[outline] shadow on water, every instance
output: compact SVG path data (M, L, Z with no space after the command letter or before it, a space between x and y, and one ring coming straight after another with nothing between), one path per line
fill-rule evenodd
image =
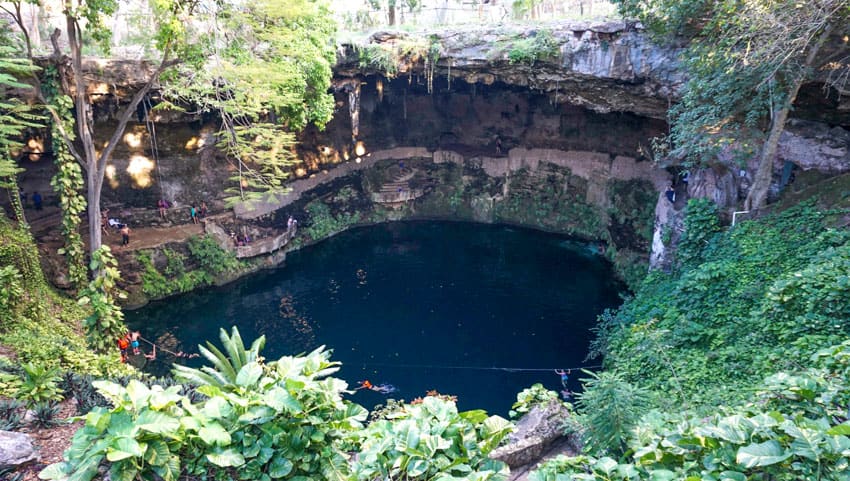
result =
M173 352L197 352L196 345L208 339L218 343L218 328L237 325L246 343L263 334L268 338L264 355L269 359L309 351L322 344L334 349L333 358L344 363L338 375L352 384L365 379L398 387L393 397L410 400L432 390L457 395L460 409L480 408L505 415L519 390L539 381L554 391L560 389L559 378L553 372L473 369L469 367L564 368L583 366L596 316L606 308L618 305L620 285L614 280L608 264L590 253L587 244L536 231L511 227L445 222L407 222L355 229L289 255L285 267L246 278L221 288L213 288L176 297L127 313L128 322L146 338ZM351 399L370 408L386 399L376 392L358 392ZM148 368L162 374L175 358L166 354ZM579 389L577 372L570 379L572 390ZM188 360L200 366L201 360Z

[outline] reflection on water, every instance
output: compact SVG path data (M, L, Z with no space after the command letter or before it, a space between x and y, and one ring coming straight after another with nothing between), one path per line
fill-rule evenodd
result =
M618 304L617 289L606 264L590 254L586 243L566 242L563 237L515 228L455 223L419 222L389 224L347 232L289 256L285 267L219 287L170 299L127 314L128 321L147 338L173 352L197 352L196 345L210 339L218 344L218 329L237 324L246 343L261 335L268 337L264 354L267 359L305 352L323 344L335 350L333 358L344 363L338 375L353 385L368 378L374 385L387 384L398 390L391 397L411 400L431 389L458 396L460 409L482 408L505 414L519 391L537 381L556 391L560 389L559 377L548 371L469 369L474 367L567 368L584 365L591 326L602 309ZM368 408L385 400L386 395L363 389L351 397ZM175 357L164 355L148 369L165 373ZM570 389L578 390L577 376L570 376ZM199 366L199 358L180 361Z

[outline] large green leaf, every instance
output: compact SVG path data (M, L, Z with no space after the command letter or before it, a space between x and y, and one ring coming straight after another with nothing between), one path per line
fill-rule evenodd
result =
M199 430L198 435L206 444L211 445L226 446L231 443L231 436L228 431L223 428L220 423L214 422L206 424Z
M269 469L268 474L273 478L283 478L291 472L293 468L293 463L288 459L281 455L278 455L274 457L269 465Z
M171 437L177 436L181 425L179 419L173 417L165 413L157 411L145 410L139 416L135 422L138 427L143 430L154 433L165 434Z
M241 453L231 447L223 450L217 450L214 452L206 454L206 458L212 463L221 467L238 467L245 464L245 460Z
M738 449L736 457L736 462L744 467L749 468L767 466L779 463L789 458L792 454L785 451L775 439L761 443L756 443L745 446Z
M133 457L141 457L144 453L143 449L135 439L126 437L121 437L112 441L107 449L106 457L109 462L114 462Z
M254 386L263 374L263 368L256 362L250 362L240 369L236 378L236 385L244 387L249 387Z
M274 387L265 393L263 397L264 404L265 404L278 412L286 412L290 414L295 414L300 413L303 409L301 403L286 390L280 387Z
M49 465L41 471L39 472L38 477L45 480L66 480L73 469L72 464L62 461L64 462L54 463Z
M850 420L841 424L834 426L828 430L827 430L826 434L833 436L845 435L844 436L850 435Z

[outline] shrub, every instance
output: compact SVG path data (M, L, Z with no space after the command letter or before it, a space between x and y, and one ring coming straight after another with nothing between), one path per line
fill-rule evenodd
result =
M0 400L0 430L7 431L15 431L23 425L23 421L21 413L24 406L20 401L14 400Z
M33 408L34 416L33 423L36 427L43 428L49 428L55 426L57 422L56 418L59 412L59 406L54 402L42 402L34 405Z
M559 45L549 30L539 30L531 36L515 40L512 45L508 53L508 59L511 64L523 63L531 65L540 60L555 58L560 54Z
M22 365L24 372L23 380L16 394L16 398L24 402L29 406L50 401L58 401L62 399L61 390L58 385L61 380L57 368L49 368L45 366L31 363L27 363Z
M552 401L560 399L558 393L553 391L547 390L541 383L537 383L517 394L517 400L512 406L509 415L512 418L517 418L529 412L534 406L547 404Z
M212 237L208 236L199 237L193 236L188 239L188 248L192 256L198 263L202 269L213 276L219 275L224 272L233 271L239 269L239 262L233 253L221 248Z
M631 430L639 421L647 404L647 395L640 389L625 381L618 374L611 372L594 373L586 371L591 377L584 380L584 391L577 395L577 402L582 418L582 423L586 430L586 443L591 449L602 452L622 453L625 449L627 440Z
M359 433L359 455L353 465L354 474L358 480L392 479L428 480L440 476L450 479L464 479L475 472L474 480L483 481L499 475L507 470L503 463L491 460L487 456L512 429L512 424L499 416L488 416L482 411L458 412L454 402L435 396L427 396L420 404L404 405L386 419L376 420Z
M180 393L180 386L149 386L132 379L126 387L108 381L95 381L94 386L114 404L112 409L96 408L86 415L86 425L75 434L65 462L52 464L39 475L46 479L64 479L70 476L85 481L94 477L101 462L109 460L111 479L161 479L174 481L184 473L190 477L204 477L213 472L220 478L261 479L291 477L323 478L332 481L349 481L349 469L342 442L354 431L361 428L367 412L362 407L342 400L341 394L347 386L343 381L327 377L338 369L338 363L329 361L329 353L322 348L300 357L283 357L267 365L259 355L265 338L260 338L247 350L242 342L236 329L229 337L222 329L221 337L226 355L211 343L200 351L213 365L197 369L181 366L174 372L178 378L196 384L207 399L194 403Z

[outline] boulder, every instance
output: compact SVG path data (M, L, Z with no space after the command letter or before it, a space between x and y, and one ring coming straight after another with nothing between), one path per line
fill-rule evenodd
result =
M564 424L570 415L565 405L556 399L547 404L535 406L524 416L518 422L515 430L508 438L509 444L498 448L490 453L490 458L504 462L512 468L525 465L538 460L549 446L556 440L564 435Z
M715 165L711 167L697 170L691 173L688 188L688 198L707 198L715 202L721 210L732 208L738 204L739 191L738 190L738 183L734 173L729 169L722 165Z
M32 439L28 435L21 433L6 431L0 431L0 469L14 468L34 462L38 460L38 456L33 446Z
M785 161L792 162L804 170L812 169L829 174L838 174L850 171L850 132L840 127L832 127L823 123L791 119L781 137L777 157L777 171Z

